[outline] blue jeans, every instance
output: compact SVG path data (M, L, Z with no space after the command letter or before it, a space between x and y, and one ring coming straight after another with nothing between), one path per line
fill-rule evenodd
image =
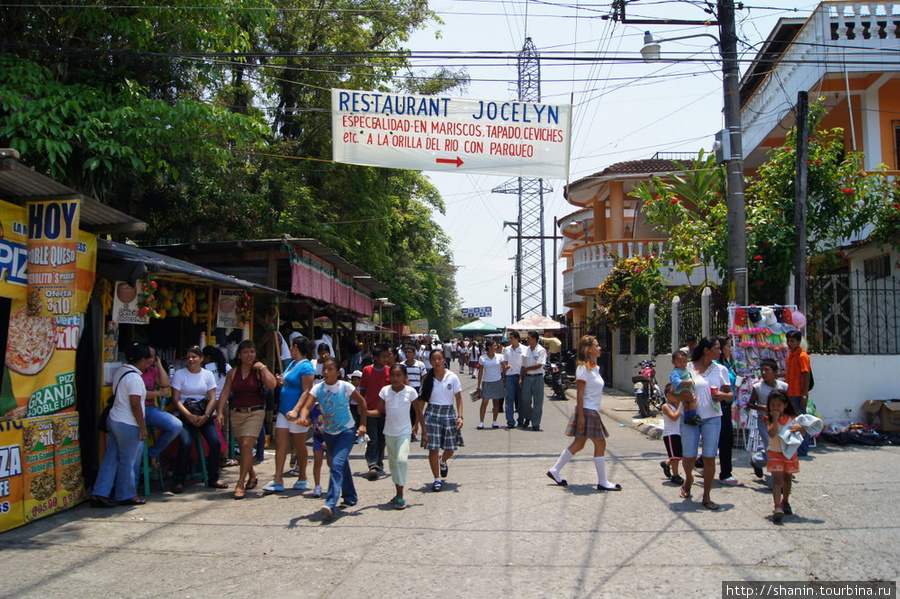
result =
M324 433L327 450L332 459L330 470L329 486L326 497L326 505L333 510L336 506L339 498L342 494L344 501L350 504L355 504L359 501L353 480L349 462L349 455L356 438L356 429L349 429L337 434Z
M142 450L139 427L109 419L106 452L101 463L93 489L93 494L100 497L114 499L110 495L115 482L115 500L122 501L136 497L135 478L134 474L135 464Z
M181 421L173 415L155 406L145 406L145 422L149 430L151 427L161 433L154 445L148 449L148 458L157 458L180 433L183 427ZM142 459L137 459L135 465L135 476L139 478L142 464ZM140 451L142 456L143 448L143 442Z
M519 375L507 374L505 387L506 387L505 411L508 426L512 427L516 425L515 413L519 413L521 419L521 407L520 409L522 387L519 386Z
M708 458L714 458L717 452L722 423L722 416L703 419L700 425L692 425L684 424L683 417L681 424L682 456L686 459L697 458L702 436L702 456Z
M809 435L804 434L801 444L797 451L798 457L803 457L807 455L809 450ZM805 414L806 410L801 407L801 398L798 396L790 396L789 399L798 415Z
M541 422L544 394L544 386L543 373L536 375L525 375L521 391L520 416L525 420L530 420L533 428L539 428Z
M184 426L179 434L179 445L173 481L177 484L183 484L189 470L190 458L193 441L191 431L197 429L206 441L209 449L209 455L207 459L207 474L208 480L204 483L211 484L219 481L219 474L222 449L217 429L211 420L207 420L198 428L182 420ZM201 455L197 459L205 458Z

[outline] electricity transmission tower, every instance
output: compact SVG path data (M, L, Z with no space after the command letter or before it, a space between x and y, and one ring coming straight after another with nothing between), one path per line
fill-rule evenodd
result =
M514 228L517 234L508 238L517 240L517 251L515 263L516 285L516 322L532 312L547 316L544 229L544 194L552 192L552 188L541 179L519 177L493 189L493 193L518 194L518 218L516 222L503 223ZM518 56L518 102L541 102L539 55L530 37L527 37Z

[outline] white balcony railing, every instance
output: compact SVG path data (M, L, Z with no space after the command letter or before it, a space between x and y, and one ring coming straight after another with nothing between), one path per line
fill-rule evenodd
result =
M900 17L900 6L896 11L892 2L857 3L851 2L823 2L808 20L742 111L743 146L746 154L752 152L766 137L775 125L792 107L784 98L796 98L798 91L812 89L826 73L861 72L900 72L900 62L896 58Z
M569 307L575 307L579 305L584 301L583 298L575 293L574 280L574 271L570 269L563 272L563 305Z
M637 240L614 240L603 242L596 242L578 247L573 253L573 268L564 274L564 285L566 275L571 273L572 290L577 295L591 295L611 272L616 259L654 254L660 258L659 265L661 275L669 286L698 285L704 276L698 269L689 274L675 271L675 263L666 259L666 239L639 239ZM714 266L710 266L706 272L714 283L720 283Z

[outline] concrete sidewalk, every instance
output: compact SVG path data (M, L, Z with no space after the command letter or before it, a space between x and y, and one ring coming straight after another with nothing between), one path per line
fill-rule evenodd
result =
M355 448L351 462L361 502L327 523L317 512L323 501L295 491L263 497L258 488L242 501L231 500L231 492L189 486L181 496L155 491L146 506L103 510L82 506L0 535L5 577L0 596L38 599L96 597L333 597L360 598L430 596L470 598L720 596L722 580L896 580L900 571L900 528L891 509L900 491L899 448L819 448L802 463L792 500L796 513L777 526L771 522L771 495L764 481L753 479L740 454L735 455L736 471L747 487L714 487L712 498L723 507L714 513L700 507L698 487L692 499L680 500L677 487L664 479L658 462L665 456L662 443L634 430L626 406L629 396L609 390L604 400L606 417L627 426L611 426L607 452L610 479L624 487L620 493L598 493L590 452L581 452L563 471L569 487L556 487L544 474L570 440L562 434L575 401L546 400L541 431L476 430L477 406L466 399L475 382L464 375L465 446L452 461L444 491L433 494L425 452L415 447L411 453L407 494L408 510L396 511L386 504L395 492L389 477L367 482L361 448ZM269 459L260 466L263 484L274 468ZM237 471L229 467L223 479L233 485Z

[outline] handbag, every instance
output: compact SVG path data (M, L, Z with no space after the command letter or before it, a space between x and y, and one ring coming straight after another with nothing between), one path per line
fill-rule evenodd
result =
M206 414L206 408L208 407L209 399L207 396L202 398L191 398L184 400L183 405L191 414L198 416L202 416Z
M130 373L138 374L133 371L128 371L120 377L115 386L113 393L109 399L105 408L101 412L97 426L98 430L105 433L109 433L108 425L108 421L116 396L118 387L122 380Z

